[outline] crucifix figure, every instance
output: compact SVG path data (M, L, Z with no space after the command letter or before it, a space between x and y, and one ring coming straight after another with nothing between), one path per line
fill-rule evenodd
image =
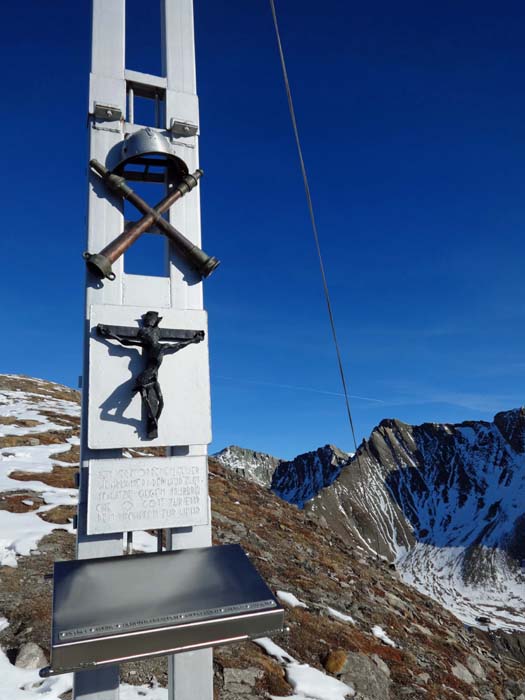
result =
M164 406L163 398L158 378L158 371L163 359L166 354L174 353L191 344L201 342L204 338L204 331L200 330L196 331L165 329L160 329L159 324L162 319L156 311L149 311L142 315L142 327L137 328L133 327L113 326L102 324L97 324L97 331L99 335L105 338L117 341L124 346L133 347L137 346L142 348L145 368L136 378L133 388L133 392L140 392L147 419L147 438L153 439L158 437L158 422ZM160 342L171 339L177 342Z

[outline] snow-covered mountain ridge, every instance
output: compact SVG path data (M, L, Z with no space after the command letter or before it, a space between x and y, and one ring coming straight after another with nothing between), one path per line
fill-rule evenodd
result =
M328 444L313 451L301 454L289 461L279 459L268 454L232 445L210 456L227 468L262 486L270 487L273 492L282 499L303 508L306 503L317 495L319 491L333 483L353 454L344 452L335 446Z
M317 492L305 507L322 518L325 523L349 541L357 541L396 562L405 580L441 602L466 622L477 625L476 618L489 617L495 627L525 630L525 577L522 562L525 558L525 412L523 408L497 414L493 422L471 421L458 424L427 424L412 426L393 419L384 420L360 446L355 456L342 465L337 463L325 480L334 482L329 486L318 488L319 472L313 478L293 462L288 464L284 474L281 465L275 473L272 485L274 492L303 508L305 493ZM297 496L287 486L305 479Z
M267 454L251 450L234 445L230 445L212 456L221 464L252 481L262 486L270 486L273 472L282 460Z
M326 445L314 451L302 454L290 461L282 461L273 472L271 484L271 490L282 499L303 508L306 502L312 499L322 489L333 483L338 477L342 469L348 462L351 455L332 445Z

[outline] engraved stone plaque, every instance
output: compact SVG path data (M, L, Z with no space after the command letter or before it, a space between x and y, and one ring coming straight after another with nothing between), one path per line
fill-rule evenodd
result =
M177 457L127 459L89 460L87 531L89 535L140 530L202 525L208 522L207 456L175 456Z
M147 307L92 305L90 311L88 446L92 449L101 449L160 446L205 445L211 441L211 426L207 326L207 313L201 310L154 309ZM143 400L136 382L145 368L145 352L143 347L125 346L111 338L102 337L98 331L98 325L120 328L128 332L136 332L144 323L144 315L154 312L161 317L159 328L166 334L175 329L193 335L195 331L204 331L203 342L192 344L173 354L166 353L158 370L158 381L163 397L163 409L158 421L158 436L151 438L148 434L148 422Z

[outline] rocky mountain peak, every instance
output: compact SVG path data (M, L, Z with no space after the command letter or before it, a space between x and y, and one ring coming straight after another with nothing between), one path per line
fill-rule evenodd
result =
M525 407L520 407L522 408L498 413L494 418L494 422L504 438L512 447L515 452L520 453L525 452Z
M360 540L367 549L385 556L397 565L406 581L439 600L468 624L479 624L478 619L485 618L495 627L525 630L525 571L521 564L525 557L525 543L523 538L525 487L525 410L521 408L496 414L494 421L467 421L456 424L425 423L415 427L390 418L382 421L328 488L320 488L306 507L347 541ZM305 505L300 495L296 502L301 508Z
M328 444L313 451L302 454L290 461L284 461L279 464L272 477L271 490L281 498L296 505L301 508L322 489L333 483L339 476L343 468L348 462L351 455L332 445Z
M213 456L219 463L252 481L262 486L270 487L272 475L275 469L282 460L268 454L244 448L234 445L230 445L214 455Z

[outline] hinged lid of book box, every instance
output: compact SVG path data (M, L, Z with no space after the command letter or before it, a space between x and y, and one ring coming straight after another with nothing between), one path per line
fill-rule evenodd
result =
M55 564L51 666L48 672L53 674L92 668L102 665L157 655L170 654L268 635L282 630L284 613L268 587L239 545L226 545L213 547L149 554L60 562Z

